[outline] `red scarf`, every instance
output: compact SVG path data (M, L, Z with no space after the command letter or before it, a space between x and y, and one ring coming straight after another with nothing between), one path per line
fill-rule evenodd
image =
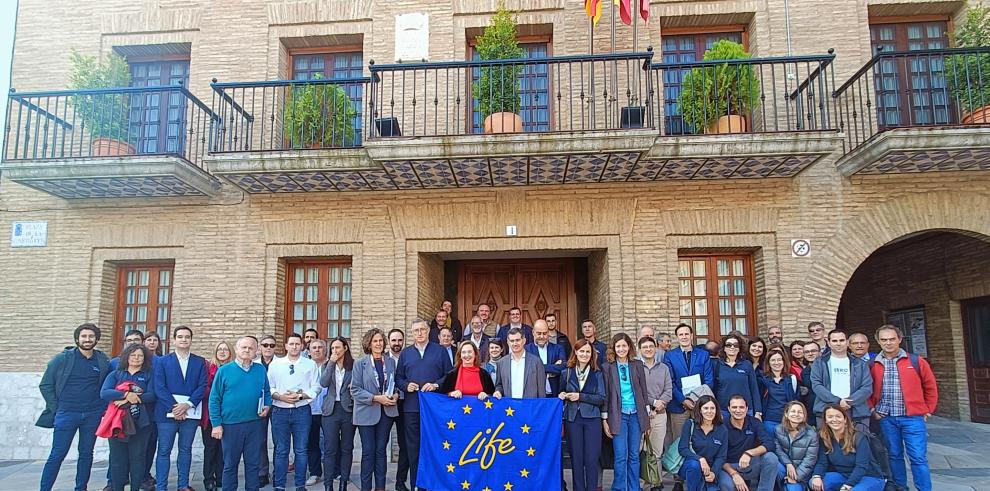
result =
M483 391L480 376L480 367L476 366L461 366L458 371L457 379L455 385L455 390L459 390L464 395L470 395L475 396Z

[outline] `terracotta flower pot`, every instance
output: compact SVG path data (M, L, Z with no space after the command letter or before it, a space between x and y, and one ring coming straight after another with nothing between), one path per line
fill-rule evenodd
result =
M483 125L485 134L489 134L514 133L523 131L523 121L520 115L509 112L494 113L485 118Z
M94 138L91 143L91 155L95 157L116 156L134 155L136 153L134 146L125 141L109 138Z
M981 124L990 123L990 105L976 108L976 109L964 115L961 121L962 124Z
M725 115L727 116L722 116L716 121L709 125L705 130L706 134L744 133L748 131L747 121L745 117L740 115Z

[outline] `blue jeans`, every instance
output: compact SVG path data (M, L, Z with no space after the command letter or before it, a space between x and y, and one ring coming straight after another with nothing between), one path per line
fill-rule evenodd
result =
M289 449L292 448L295 456L295 485L297 489L305 487L308 453L308 440L312 417L309 406L294 408L273 407L271 421L273 437L275 445L273 488L278 489L285 489L287 478Z
M322 428L326 441L326 452L323 463L323 469L325 482L339 476L341 481L346 482L350 480L351 467L353 458L355 427L352 423L352 413L345 411L341 403L336 403L331 415L322 417Z
M614 479L612 491L639 491L639 452L642 435L637 413L629 414L623 413L621 417L621 426L619 430L619 434L614 436L613 440L614 460Z
M779 486L782 491L804 491L806 488L805 484L799 483L785 483L786 473L786 466L782 463L778 463L778 478Z
M357 426L360 436L362 445L360 475L362 490L372 490L372 476L374 480L374 489L384 489L386 485L386 452L388 445L388 440L394 418L385 415L383 408L378 424L367 426Z
M738 463L732 463L731 466L748 482L756 482L756 486L750 486L750 490L763 491L772 491L776 482L779 461L776 455L772 451L762 455L751 458L750 465L744 469L740 468ZM731 476L724 470L718 470L718 486L721 491L734 491L736 488Z
M699 461L691 459L685 459L677 474L684 480L687 491L717 491L717 481L710 483L705 481ZM717 475L718 469L712 469Z
M264 426L262 418L248 422L223 425L222 445L223 459L222 491L237 491L238 485L238 469L242 456L244 461L245 491L259 491L259 467L261 456L261 443Z
M778 420L777 422L771 421L763 421L764 428L765 428L771 438L774 438L776 426L777 428L781 424Z
M883 491L885 487L885 480L881 478L869 476L863 476L857 485L853 487L851 491ZM827 472L823 478L824 487L825 491L838 491L846 481L847 477L837 472Z
M54 484L62 464L68 453L73 440L78 430L79 438L77 446L78 456L76 468L75 491L85 491L91 474L94 448L96 441L95 433L104 411L100 410L81 412L58 411L55 415L52 448L44 467L40 484L41 491L50 491Z
M926 425L923 416L888 416L879 420L881 431L887 445L892 476L895 483L907 489L907 476L904 458L905 449L910 462L913 480L917 491L932 491L931 475L927 458L928 437Z
M157 423L158 429L158 445L156 467L156 491L167 491L170 468L170 460L172 450L177 434L179 442L178 453L176 464L178 473L178 488L189 486L189 479L192 456L191 451L200 420L187 419L182 421L169 420Z

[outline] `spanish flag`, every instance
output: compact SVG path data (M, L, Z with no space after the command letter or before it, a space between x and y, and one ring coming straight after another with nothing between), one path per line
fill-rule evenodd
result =
M592 20L596 27L602 15L602 4L601 0L585 0L585 9L587 14Z

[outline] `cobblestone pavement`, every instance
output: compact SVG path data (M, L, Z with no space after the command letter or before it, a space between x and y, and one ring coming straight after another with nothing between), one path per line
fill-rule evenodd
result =
M929 456L935 491L958 491L967 490L990 491L990 425L958 422L941 418L932 418L929 423L930 442L929 447ZM28 490L37 488L44 460L6 460L0 462L0 490ZM75 462L67 460L55 486L56 491L70 491L73 487ZM97 461L94 465L89 487L93 491L100 490L105 484L106 461ZM194 461L193 466L192 486L200 491L204 489L201 482L201 461ZM360 489L353 481L358 480L359 463L355 462L352 468L352 481L347 490ZM394 489L394 467L390 466L388 489ZM604 485L607 490L612 480L611 471L606 471ZM313 491L323 489L323 482L309 487ZM170 489L175 489L174 472ZM669 478L664 487L670 490ZM570 481L569 469L564 475ZM354 459L361 458L357 452Z

